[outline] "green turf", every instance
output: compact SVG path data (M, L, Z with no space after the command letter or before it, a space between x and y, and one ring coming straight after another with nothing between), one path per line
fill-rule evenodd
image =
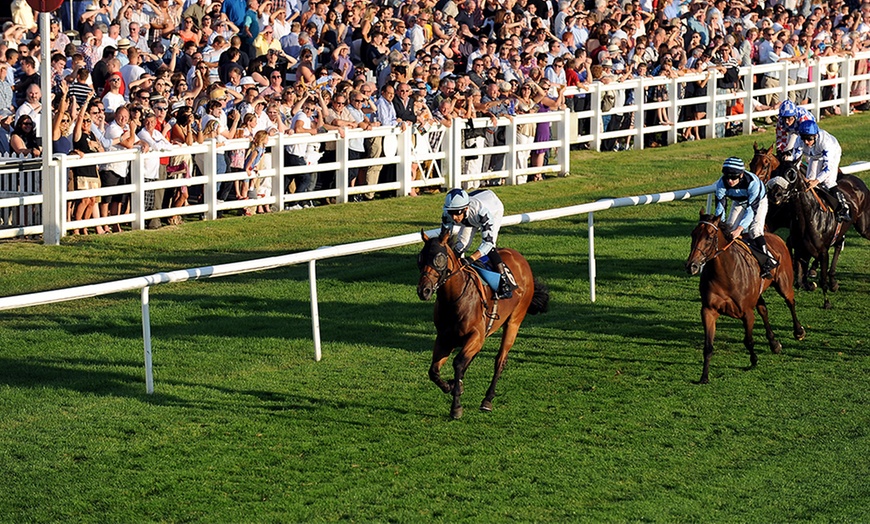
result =
M433 337L432 305L416 299L416 246L317 263L324 360L314 363L306 266L220 279L154 287L151 292L156 394L145 395L139 294L129 293L0 313L0 522L83 522L534 521L711 521L720 522L867 521L870 502L870 423L868 321L870 317L870 242L851 234L840 264L841 290L832 296L833 310L823 310L821 293L798 293L798 315L809 333L803 342L792 340L788 310L772 290L766 294L774 329L784 346L782 355L770 354L758 327L759 365L750 371L738 320L720 319L710 385L700 386L702 333L697 279L683 272L692 230L705 199L596 212L597 302L589 302L585 216L505 228L500 243L520 250L552 291L551 312L527 319L509 359L491 414L476 411L490 380L496 340L489 341L466 375L463 420L449 421L449 398L426 379ZM336 206L101 237L67 239L59 248L18 241L1 245L0 284L6 295L265 256L411 232L437 226L442 195ZM575 153L571 177L497 190L510 214L584 203L598 199L705 185L713 181L722 159L735 153L749 160L754 138L770 144L772 132L757 136L689 143L645 152ZM844 163L870 158L870 143L864 137L870 116L824 120L823 125L844 142Z

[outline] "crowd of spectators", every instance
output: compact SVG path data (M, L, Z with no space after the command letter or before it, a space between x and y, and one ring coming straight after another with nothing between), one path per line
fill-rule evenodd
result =
M504 129L495 124L498 117L563 109L588 110L591 98L583 92L590 82L609 84L636 77L708 73L705 80L688 83L678 97L704 96L710 87L726 92L740 87L736 66L791 61L802 64L783 80L774 72L753 78L758 88L800 82L811 75L811 59L821 56L852 53L867 49L870 29L870 2L801 0L484 0L87 0L64 5L50 21L54 151L75 154L117 149L170 150L212 138L221 141L243 137L253 139L251 149L219 157L216 172L247 171L251 181L221 185L220 199L241 200L269 194L271 188L256 176L273 158L262 151L263 138L277 133L298 134L389 126L414 127L417 143L435 145L439 133L425 133L434 123L449 126L456 119L492 117L489 126L464 130L466 148L504 144ZM0 150L39 156L41 96L38 62L41 50L36 17L25 2L13 3L13 21L3 25L0 50ZM130 166L120 163L73 171L69 188L81 189L128 183ZM465 157L466 171L500 170L510 160L520 167L545 166L550 151L543 149L519 153L514 160L498 154ZM147 179L187 177L202 169L202 160L180 152L163 162L145 165ZM283 154L284 165L300 166L335 159L334 142L320 146L290 146ZM123 213L129 203L119 196L105 201L81 201L69 210L70 217L87 218ZM648 125L704 119L707 105L697 103L672 116L666 109L647 111ZM306 174L287 177L288 190L302 193L335 184L334 173ZM182 188L172 194L156 191L148 195L150 208L180 206L199 197ZM371 166L353 174L351 185L366 185L396 177L391 166ZM382 156L386 144L379 138L350 141L350 159ZM519 125L518 143L548 141L550 124ZM601 109L608 111L632 102L632 90L605 91ZM605 115L604 129L627 129L634 125L632 113ZM680 134L681 140L703 139L703 126L688 126ZM650 102L667 100L668 90L650 87L644 95ZM716 104L717 116L743 110L732 103ZM762 107L776 107L778 93L755 102ZM662 135L649 135L647 146L665 145ZM605 143L606 150L629 146L624 139ZM811 94L799 91L792 94L796 102L806 101ZM425 176L426 165L414 165L414 177ZM867 60L859 61L856 73L867 73ZM714 86L707 85L713 69L720 71ZM723 124L715 129L718 137L730 132ZM579 87L579 94L565 95L570 86ZM867 81L852 88L865 92Z

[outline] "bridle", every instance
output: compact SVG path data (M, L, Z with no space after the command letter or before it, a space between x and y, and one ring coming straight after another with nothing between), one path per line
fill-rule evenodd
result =
M699 224L708 225L714 229L716 234L712 235L713 239L713 254L709 255L700 249L700 247L695 247L699 251L703 258L701 263L702 265L716 258L727 250L735 241L735 239L733 239L720 250L718 239L719 226L709 221L700 221Z
M434 293L449 280L454 276L466 269L460 264L457 270L451 271L448 268L449 256L447 252L447 247L443 246L439 244L434 255L429 263L423 264L420 260L420 265L432 271L438 276L432 292Z

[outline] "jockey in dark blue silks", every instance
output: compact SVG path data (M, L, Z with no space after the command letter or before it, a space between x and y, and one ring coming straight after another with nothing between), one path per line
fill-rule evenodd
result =
M511 271L503 262L496 248L496 243L504 210L503 204L491 190L476 191L470 195L462 189L453 189L447 194L442 215L442 232L452 233L455 226L460 226L453 248L459 256L467 251L474 235L477 231L481 231L481 243L476 251L461 260L466 265L488 255L493 265L502 275L497 293L498 298L510 298L517 286Z
M752 245L767 257L761 264L761 277L772 278L770 271L780 264L768 250L764 236L764 228L768 205L765 186L755 174L745 170L744 162L740 158L730 157L723 163L722 176L715 184L716 207L714 214L726 222L731 228L732 238L738 238L746 231ZM725 219L726 204L729 198L732 202L730 213Z

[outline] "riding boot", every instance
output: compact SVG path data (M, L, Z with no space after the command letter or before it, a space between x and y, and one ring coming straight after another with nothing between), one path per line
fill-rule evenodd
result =
M499 270L501 274L501 278L499 284L499 288L497 294L498 298L511 298L514 290L518 287L510 269L503 263L499 263Z
M836 211L836 220L839 222L851 222L851 217L849 213L849 206L844 194L842 192L836 185L829 190L836 196L839 205Z
M778 260L771 254L767 247L764 235L762 235L753 239L753 243L758 250L765 255L766 259L760 264L761 272L761 277L766 279L772 277L771 271L776 268L779 264Z

